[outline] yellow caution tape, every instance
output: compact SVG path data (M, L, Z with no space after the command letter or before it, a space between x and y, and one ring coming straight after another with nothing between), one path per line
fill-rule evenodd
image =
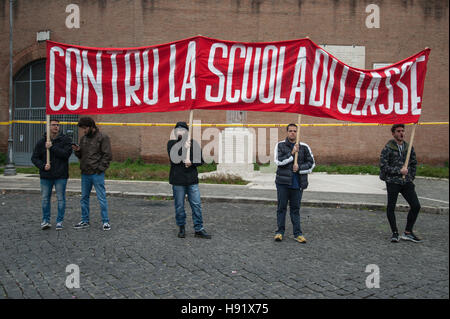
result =
M391 125L393 124L371 123L314 123L310 124L300 124L300 126L305 127L330 127L353 126L382 126ZM171 127L175 126L175 123L112 123L110 122L106 123L100 122L96 125L109 126L120 126L143 127ZM193 124L193 126L210 127L284 127L289 124L219 124L207 124L204 123L200 124ZM46 124L46 121L17 120L5 122L0 122L0 125L21 124ZM417 125L448 125L450 122L421 122ZM79 122L67 122L61 121L60 124L65 125L77 125ZM414 125L412 123L405 125Z

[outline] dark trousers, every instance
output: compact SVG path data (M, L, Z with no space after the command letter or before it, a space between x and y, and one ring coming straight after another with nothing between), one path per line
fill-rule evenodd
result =
M277 208L277 224L278 228L276 233L284 235L285 229L285 223L288 201L289 203L290 211L290 215L291 221L293 225L293 233L295 237L302 235L300 224L300 206L303 190L301 189L291 189L286 185L276 184L277 190L278 207Z
M387 189L388 204L387 205L387 216L392 232L398 232L397 226L396 224L395 209L399 193L403 194L402 195L408 203L410 207L407 217L407 223L405 231L412 232L414 224L415 224L419 211L421 207L415 190L415 185L411 182L410 182L403 185L399 184L391 183L386 183Z

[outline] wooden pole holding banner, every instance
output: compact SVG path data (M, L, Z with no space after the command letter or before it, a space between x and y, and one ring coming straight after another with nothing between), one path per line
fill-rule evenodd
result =
M405 168L407 169L409 162L411 152L414 138L415 134L415 131L418 123L414 123L414 124L411 135L410 141L408 147L406 158L405 162L403 166L404 170ZM403 175L402 178L405 179L406 177L406 175ZM429 48L427 47L426 47L425 50Z
M188 135L188 141L191 141L192 136L193 132L193 110L190 110L189 119L189 123L188 128L189 126ZM190 160L190 152L191 148L190 146L187 150L187 156L186 158L189 162Z
M405 168L407 169L409 162L411 152L414 138L415 134L415 131L418 123L414 123L414 124L411 135L410 141L408 147L405 163L404 162L403 168ZM402 178L405 179L406 177L406 175L403 175ZM425 47L425 50L429 48L427 47Z
M299 144L300 134L301 117L301 114L298 114L298 118L297 123L298 123L296 140L296 144ZM298 152L296 152L294 158L294 164L297 164L298 156Z
M46 115L46 142L50 142L50 115ZM50 151L47 147L46 150L46 164L50 165Z
M411 135L410 141L409 141L407 153L405 162L403 166L403 168L407 168L408 166L411 152L414 138L415 132L417 125L417 123L414 123L414 124ZM405 179L405 175L402 175L403 179Z

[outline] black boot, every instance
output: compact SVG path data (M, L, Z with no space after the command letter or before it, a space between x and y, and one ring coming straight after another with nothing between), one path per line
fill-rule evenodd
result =
M196 230L195 235L195 237L207 239L211 239L211 235L209 235L203 228L202 230L197 232Z
M185 238L185 226L180 226L179 229L178 237L181 238Z

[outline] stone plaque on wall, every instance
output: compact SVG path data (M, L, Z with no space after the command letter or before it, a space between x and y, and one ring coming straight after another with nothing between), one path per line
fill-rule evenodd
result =
M227 119L227 123L232 124L245 124L245 123L247 119L247 113L246 111L242 111L228 110L226 113Z
M365 69L365 46L356 46L334 45L328 45L324 44L319 46L339 60L352 67L363 69Z

